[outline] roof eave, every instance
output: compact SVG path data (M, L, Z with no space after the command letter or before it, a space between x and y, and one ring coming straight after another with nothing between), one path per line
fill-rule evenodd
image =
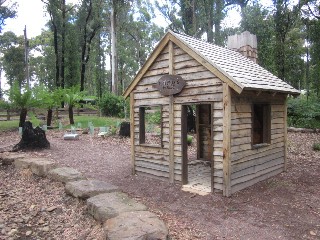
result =
M270 89L254 88L250 87L246 87L242 90L247 91L256 91L267 92L271 92L278 93L287 94L291 95L295 97L300 95L301 94L299 90L294 89L294 91L286 90L288 91L284 90Z

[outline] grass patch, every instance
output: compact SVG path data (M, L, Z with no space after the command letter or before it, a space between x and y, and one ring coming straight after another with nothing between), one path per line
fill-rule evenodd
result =
M316 151L320 151L320 143L314 143L313 146L313 150Z
M125 119L108 117L89 116L88 116L74 116L74 122L76 123L73 125L77 127L80 122L82 128L86 128L88 127L88 123L91 122L92 123L94 127L105 127L103 126L110 127L118 127L121 122ZM65 126L62 127L67 128L71 128L71 125L69 124Z
M14 130L14 129L18 130L19 122L18 120L11 120L9 121L1 121L0 124L0 130L1 132L10 130Z

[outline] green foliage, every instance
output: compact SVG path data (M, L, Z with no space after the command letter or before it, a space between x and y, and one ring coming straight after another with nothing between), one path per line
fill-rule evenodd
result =
M11 88L9 92L9 100L11 101L12 105L14 108L23 109L27 109L31 107L35 107L37 106L37 102L34 98L32 94L32 91L27 87L24 91L20 90L19 84L20 83L16 82L15 83Z
M13 3L9 1L0 1L0 34L2 30L2 29L5 24L6 19L13 18L15 17L17 13L16 10L17 3L15 2Z
M55 89L54 91L50 91L49 88L42 84L38 86L37 86L32 89L34 96L38 103L39 103L40 107L48 109L53 109L54 107L58 107L60 104L64 99L63 94L64 96L64 90L60 88Z
M11 104L9 102L2 99L0 99L0 109L4 109L7 110L11 109Z
M29 121L31 121L34 128L38 126L42 127L40 126L43 125L42 121L37 118L35 114L31 111L28 113Z
M157 125L161 124L161 112L160 107L157 107L155 111L151 113L147 113L145 117L147 122L153 124L157 124Z
M313 150L318 151L320 151L320 143L314 143L313 146Z
M314 96L310 96L308 99L307 96L301 95L300 97L296 98L289 98L288 101L288 125L293 127L314 128L320 128L320 100Z
M187 143L189 147L191 145L193 140L193 136L189 135L187 135Z
M80 105L79 101L84 99L83 98L86 96L86 92L82 91L80 91L80 87L78 84L77 86L73 86L69 88L63 89L61 89L63 95L63 99L68 106L71 107L79 107Z
M124 111L125 107L128 113L128 102L121 96L116 96L115 94L108 92L103 95L103 96L100 100L98 106L99 104L99 107L103 116L118 117L124 117L125 113Z

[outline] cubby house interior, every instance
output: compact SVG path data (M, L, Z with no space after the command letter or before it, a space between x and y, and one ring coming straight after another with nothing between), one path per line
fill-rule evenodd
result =
M296 96L301 93L257 64L257 44L256 37L248 32L228 37L228 48L220 47L196 38L170 31L165 34L124 93L124 97L130 97L131 138L131 156L133 173L140 175L162 179L174 183L181 183L183 189L204 193L219 192L227 196L286 170L287 140L287 130L286 125L287 113L286 100L288 95ZM188 146L189 138L193 138L192 147Z

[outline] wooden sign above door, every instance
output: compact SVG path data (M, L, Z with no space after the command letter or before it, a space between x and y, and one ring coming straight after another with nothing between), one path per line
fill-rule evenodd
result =
M178 75L163 75L158 81L156 85L156 87L160 92L162 95L167 96L173 95L181 92L185 85L186 85L186 81L182 79L182 77Z

